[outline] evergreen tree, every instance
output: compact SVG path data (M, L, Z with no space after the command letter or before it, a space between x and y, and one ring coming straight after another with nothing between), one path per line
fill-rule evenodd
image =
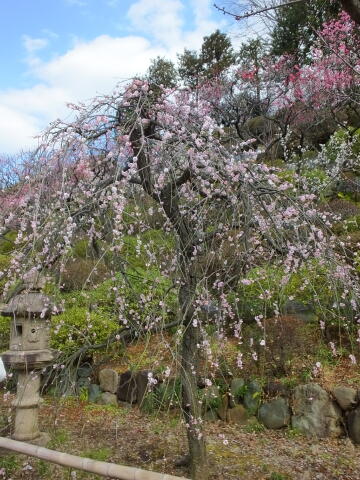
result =
M179 75L185 84L195 89L201 79L210 79L218 76L228 68L235 63L235 57L230 38L225 34L217 30L209 36L204 37L200 52L192 50L185 49L183 54L178 55L178 69Z
M296 60L299 64L306 62L309 51L316 38L316 31L320 30L323 23L337 16L341 8L340 1L331 2L327 0L313 0L315 1L296 3L276 10L276 24L271 34L272 42L272 53L277 56L287 53L295 55Z
M199 82L203 69L201 60L198 54L195 50L184 49L184 54L178 54L178 72L180 77L184 84L192 88L196 88Z
M232 47L231 40L226 34L222 33L217 29L214 33L208 36L204 37L203 43L201 48L200 59L205 76L209 78L220 75L225 70L235 63L235 56Z
M158 58L152 59L146 76L148 81L153 88L160 87L161 85L167 88L172 88L176 86L177 82L177 72L175 66L173 62L162 57L156 57Z

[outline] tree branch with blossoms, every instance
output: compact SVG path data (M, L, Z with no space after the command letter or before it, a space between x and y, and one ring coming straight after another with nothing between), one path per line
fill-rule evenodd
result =
M222 347L229 330L238 339L239 359L244 347L242 320L238 313L239 300L230 300L248 273L263 265L282 266L284 282L312 258L342 285L346 301L350 302L359 293L354 269L350 266L342 267L343 259L335 239L327 230L330 223L317 215L314 195L303 192L299 195L292 183L283 179L279 169L262 163L251 150L251 142L223 143L224 132L216 117L213 103L208 98L209 92L194 92L187 88L163 89L155 101L147 81L136 79L127 85L119 86L112 95L98 97L88 105L73 106L76 118L71 122L55 121L44 134L41 146L36 153L38 166L27 181L26 196L18 186L17 196L5 189L2 194L8 206L0 212L0 235L11 224L16 231L15 249L8 269L2 275L7 281L5 289L21 279L24 271L51 268L59 277L59 285L77 239L86 236L89 243L97 240L107 259L120 335L139 335L177 325L178 353L174 355L182 386L182 408L189 446L192 479L206 480L208 476L206 447L198 385L203 362L208 364L208 381L215 378L218 367L215 355L209 348L208 326L215 328ZM128 288L134 271L127 262L126 249L129 238L134 242L135 260L144 257L143 276L152 273L150 289L136 297L139 311L135 311ZM175 285L177 320L169 321L166 288L160 301L157 295L156 285ZM154 230L152 223L155 213L161 220L156 230L169 241L161 247L145 235ZM260 338L259 349L266 346L266 325L256 318ZM249 358L258 358L252 337L248 342ZM77 361L91 346L85 346L68 361ZM214 319L204 313L211 305L216 305ZM357 301L352 302L355 317L358 311Z

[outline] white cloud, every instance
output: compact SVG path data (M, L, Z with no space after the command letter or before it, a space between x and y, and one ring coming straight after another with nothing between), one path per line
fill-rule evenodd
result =
M109 91L117 81L129 78L134 75L143 73L149 64L151 58L160 54L166 54L165 50L152 47L149 41L141 37L134 36L114 38L103 34L90 42L78 42L75 47L64 55L58 57L47 63L41 64L36 70L37 77L48 84L53 86L58 85L72 93L72 96L81 98L90 97L96 93Z
M34 127L43 128L49 122L65 112L65 102L74 100L73 93L62 87L55 85L48 85L40 83L29 89L18 89L8 90L4 92L0 92L0 107L7 109L15 114L20 118L23 114L25 119L33 121L36 119ZM3 138L1 128L0 130L0 145L2 151L2 142ZM31 128L27 130L33 130Z
M208 0L191 0L191 9L194 15L196 26L197 24L197 30L206 30L207 33L212 32L218 28L221 22L215 22L211 20L211 16L213 8L213 2L209 2Z
M78 42L73 48L63 55L56 57L48 62L43 62L37 57L33 56L27 59L28 64L31 68L31 73L37 78L38 82L34 87L25 89L11 89L4 91L0 91L0 111L4 112L3 118L10 118L11 128L0 128L0 153L5 152L13 153L30 144L30 136L35 134L52 120L67 114L66 103L89 99L97 94L110 92L118 81L130 78L134 75L144 73L150 63L150 59L159 55L163 57L167 53L164 49L152 47L149 41L142 37L129 37L115 38L103 35L89 42ZM14 128L17 122L19 128Z
M189 48L198 48L201 44L203 36L213 32L220 25L210 20L209 6L212 0L190 0L194 9L194 21L195 27L191 30L186 30L183 20L183 3L179 0L159 0L163 8L154 8L153 0L138 0L129 8L128 17L134 29L138 29L137 34L119 37L112 37L108 35L101 35L87 42L76 39L72 47L65 54L57 56L48 61L42 61L40 55L41 49L47 46L47 39L23 36L24 46L27 53L28 71L36 81L33 88L0 90L0 110L1 114L0 133L0 152L15 152L31 144L30 138L54 119L67 114L66 103L87 100L98 94L110 92L117 82L145 72L152 59L159 56L175 59L185 46ZM143 36L139 37L139 28Z
M211 19L213 11L213 4L211 0L189 0L186 8L193 18L193 22L195 26L193 29L186 28L185 21L185 5L183 1L177 0L158 0L155 9L153 0L139 0L132 4L127 13L133 29L143 32L142 33L155 39L168 50L169 56L175 58L175 53L181 52L185 47L195 49L201 45L204 36L209 34L224 25L223 19L219 16L219 21L215 21Z
M34 38L27 35L23 35L23 41L24 47L27 52L27 53L32 54L35 52L44 48L48 45L48 40L45 38Z
M28 115L22 111L18 112L12 107L8 107L0 103L0 139L1 153L13 153L32 148L36 145L36 141L34 137L39 131L40 127L38 120L35 116Z
M179 0L158 0L155 8L153 0L139 0L131 6L128 11L128 17L134 28L150 35L162 44L169 47L179 43L182 34L183 22L182 14L184 7L183 3Z

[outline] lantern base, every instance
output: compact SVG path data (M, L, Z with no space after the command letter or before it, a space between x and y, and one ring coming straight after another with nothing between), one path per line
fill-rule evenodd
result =
M51 437L48 433L44 432L40 432L40 435L36 438L28 442L29 443L42 447L43 447L47 446L50 442L51 441Z
M36 438L28 439L20 438L16 435L12 435L10 438L14 440L20 441L26 443L28 443L39 446L44 447L49 444L51 440L51 436L48 433L44 432L40 432L38 436Z

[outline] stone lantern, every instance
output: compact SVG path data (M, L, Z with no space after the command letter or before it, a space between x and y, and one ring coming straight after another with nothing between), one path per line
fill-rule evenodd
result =
M46 443L46 434L42 434L39 430L38 417L40 398L40 380L41 370L52 363L56 357L56 351L49 349L50 329L50 319L54 305L50 298L41 292L47 280L36 273L25 276L23 291L14 296L7 305L3 306L0 312L3 316L12 317L10 337L10 349L2 354L2 358L6 366L18 373L17 396L13 403L16 410L14 432L12 436L15 440L37 443Z

